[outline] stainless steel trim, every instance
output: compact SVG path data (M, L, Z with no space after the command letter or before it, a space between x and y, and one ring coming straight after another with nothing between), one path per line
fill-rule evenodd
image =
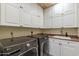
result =
M44 41L41 45L41 56L43 56L43 45L48 41Z
M13 47L19 45L24 44L28 42L32 42L33 41L37 39L35 39L33 40L32 40L21 43L17 44L19 43L9 46L3 48L6 48Z
M16 51L20 51L20 49L21 48L17 49L11 52L7 53L0 53L0 54L5 55L9 55L16 52Z
M33 47L33 48L28 49L30 50L25 51L17 56L21 56L25 53L26 53L31 50L35 48L37 52L37 57L38 55L38 51L37 47Z

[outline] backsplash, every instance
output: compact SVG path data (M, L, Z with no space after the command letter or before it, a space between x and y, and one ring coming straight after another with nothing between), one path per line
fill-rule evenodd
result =
M79 27L78 29L78 38L79 36Z
M68 35L78 35L78 28L64 28L62 31L64 33L62 33L64 36L67 31ZM54 34L61 34L61 30L62 29L56 28L58 29L51 29L47 30L49 29L43 30L42 31L43 33Z
M42 31L40 29L36 29L28 28L23 28L11 27L0 27L0 39L9 38L11 37L10 32L13 32L14 36L14 37L25 36L32 34L31 33L32 30L34 34L40 33Z
M31 31L33 31L33 34L42 33L55 34L61 34L61 29L37 29L31 28L27 28L13 27L8 27L4 26L6 27L0 27L0 39L9 38L11 37L10 32L13 32L14 36L15 37L24 36L31 35ZM77 28L65 28L64 30L63 28L63 33L64 35L67 31L68 35L78 35L79 37L79 29Z

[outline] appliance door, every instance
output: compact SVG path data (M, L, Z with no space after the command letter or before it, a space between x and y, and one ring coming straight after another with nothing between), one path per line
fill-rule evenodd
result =
M41 56L50 56L48 47L49 45L48 46L48 41L46 41L42 43L41 48Z
M37 47L34 47L26 51L25 51L19 55L22 56L38 56L38 51Z

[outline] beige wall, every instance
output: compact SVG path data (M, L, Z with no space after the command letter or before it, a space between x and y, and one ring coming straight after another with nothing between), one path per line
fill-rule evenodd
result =
M67 31L69 35L78 35L78 29L76 28L67 28L63 29L63 33L64 35ZM43 33L54 34L61 34L61 29L48 29L50 30L46 29L48 30L42 30Z
M13 32L14 33L14 37L24 36L32 34L29 32L33 31L35 35L36 34L41 32L41 30L40 29L36 29L28 28L22 28L10 27L0 27L0 39L6 38L10 38L11 37L10 32Z
M79 36L79 27L78 29L78 38Z
M0 27L0 39L9 38L11 37L10 32L13 32L14 33L14 37L24 36L32 34L29 32L33 31L34 33L35 34L40 33L44 32L43 33L56 34L61 34L61 29L41 29L43 30L39 29L28 28L24 28L10 27ZM66 29L63 29L63 34L65 34L65 32L68 32L69 35L78 35L79 37L79 29L75 28L70 29L72 28L68 29L70 28Z

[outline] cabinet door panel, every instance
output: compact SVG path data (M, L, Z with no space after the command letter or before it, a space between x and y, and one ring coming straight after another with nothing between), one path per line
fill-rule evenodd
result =
M61 47L61 55L64 56L79 56L79 43L75 42L76 43L70 42L69 42L65 44L63 42L63 45Z
M76 20L75 16L76 18L75 13L71 13L69 14L65 14L64 17L63 23L63 27L76 27L77 25Z
M64 13L70 12L74 12L75 10L75 3L67 3L63 5L63 9Z
M52 24L53 28L61 28L63 24L62 23L63 17L59 16L60 17L54 17L52 21L53 22L53 26Z
M63 4L58 4L53 7L54 12L54 16L61 16L63 12Z
M63 45L61 49L61 55L64 56L74 56L74 51L75 53L74 48L72 48L72 46L67 45Z
M14 7L10 5L7 5L6 3L6 8L5 12L6 20L5 19L6 23L19 24L19 9Z
M38 17L34 16L32 16L32 26L35 27L39 27L38 24L39 24Z
M26 13L22 12L22 21L23 25L27 26L31 26L31 15L30 15Z
M53 55L54 56L60 56L60 48L61 48L59 44L59 40L56 40L52 38L53 39L49 39L49 54ZM54 40L55 40L55 41L54 42Z
M44 26L48 28L51 28L51 18L50 17L46 17L44 21Z

